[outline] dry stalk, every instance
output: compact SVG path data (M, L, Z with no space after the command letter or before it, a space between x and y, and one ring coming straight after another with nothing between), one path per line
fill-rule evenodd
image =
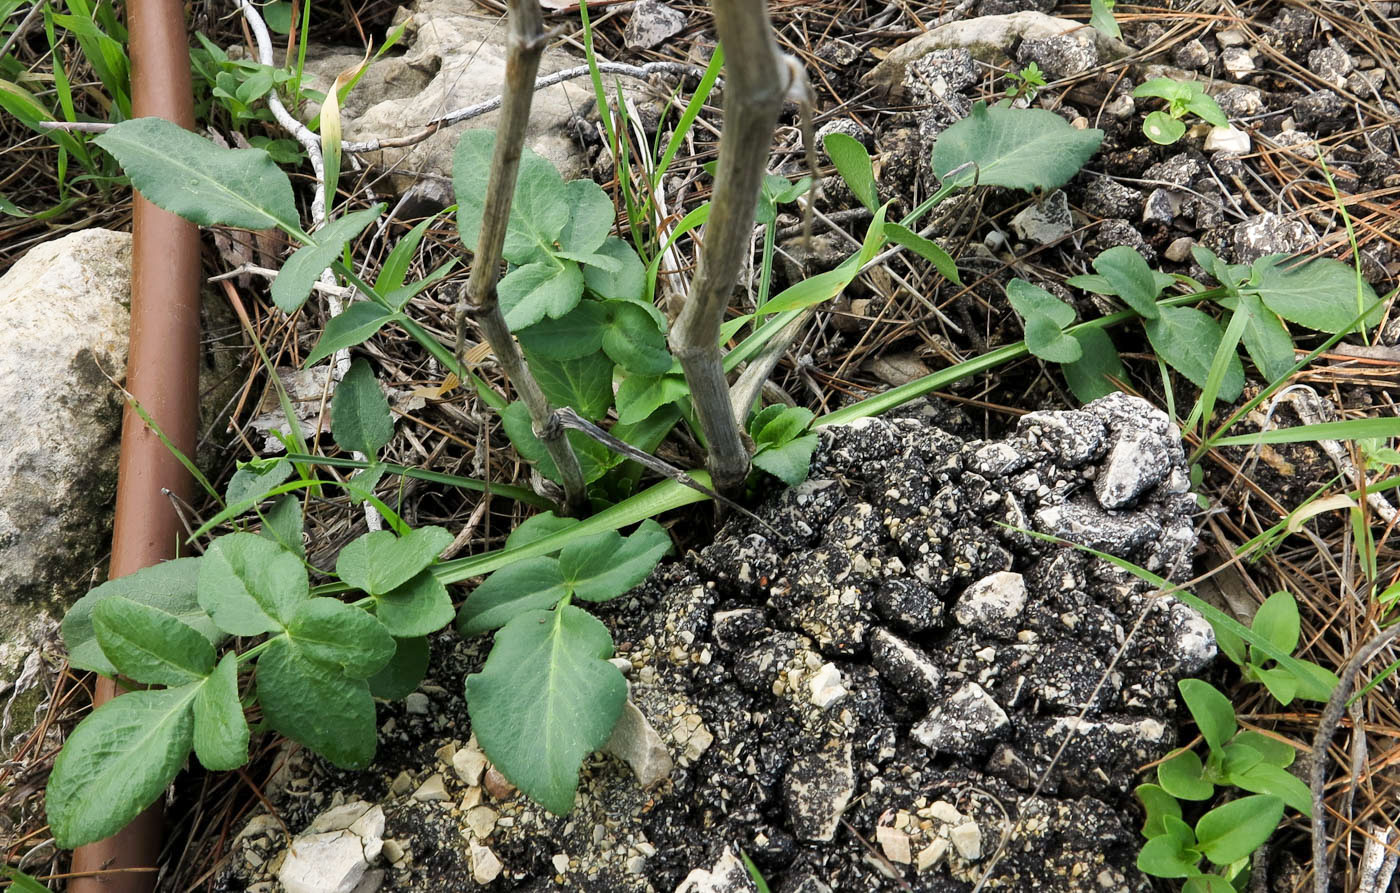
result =
M510 0L507 62L502 104L484 204L484 214L469 279L457 307L457 356L461 364L467 317L475 319L512 385L518 391L529 412L534 428L559 472L565 493L565 511L574 516L588 508L582 470L562 428L547 425L552 411L549 402L526 365L520 349L509 330L497 300L497 284L509 214L523 147L537 70L548 39L537 0Z
M726 76L721 143L710 216L692 292L670 333L670 348L683 367L697 415L709 448L708 465L716 490L731 496L741 488L749 470L749 456L731 405L719 343L720 325L750 241L758 193L765 170L773 133L786 91L785 73L764 3L748 0L715 0L713 6L717 33L726 50Z

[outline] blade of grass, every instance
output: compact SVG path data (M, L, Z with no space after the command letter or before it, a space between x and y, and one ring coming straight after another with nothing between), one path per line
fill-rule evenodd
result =
M443 485L501 496L547 510L553 507L554 503L524 487L490 482L389 463L373 463L358 460L311 455L289 454L285 457L294 462L304 462L341 468L362 469L375 465L387 472Z

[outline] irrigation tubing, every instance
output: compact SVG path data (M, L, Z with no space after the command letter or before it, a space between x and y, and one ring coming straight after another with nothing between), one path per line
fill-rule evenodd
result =
M134 198L130 334L126 389L182 453L195 456L198 419L198 384L200 325L200 244L198 227L148 203L139 194ZM170 496L189 501L194 483L174 456L128 404L124 413L109 577L115 579L176 556L183 532ZM186 25L182 0L132 0L127 4L133 115L162 117L191 130L195 123ZM74 893L149 893L155 883L162 828L160 801L114 836L76 849L68 889ZM93 703L96 707L121 693L110 680L99 679Z

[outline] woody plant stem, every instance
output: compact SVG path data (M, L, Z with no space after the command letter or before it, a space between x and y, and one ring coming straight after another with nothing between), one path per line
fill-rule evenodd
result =
M527 366L519 347L510 332L498 305L497 288L502 251L540 59L548 39L537 0L508 0L509 30L505 82L479 237L469 279L458 307L457 355L461 363L467 317L474 318L506 374L528 409L534 430L551 457L563 483L566 514L582 515L587 506L582 470L561 426L549 424L552 408Z
M758 193L766 168L773 133L786 91L787 72L781 60L763 0L712 0L717 34L725 49L725 83L721 142L710 213L698 270L691 293L669 334L670 350L682 365L697 415L709 449L708 465L716 490L730 496L739 493L749 470L750 454L742 439L724 374L719 339L721 323L750 242Z

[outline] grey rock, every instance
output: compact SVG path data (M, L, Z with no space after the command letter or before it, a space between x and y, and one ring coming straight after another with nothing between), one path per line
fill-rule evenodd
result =
M1020 239L1036 244L1049 244L1063 238L1073 229L1074 225L1067 198L1063 190L1055 190L1038 203L1032 203L1011 219L1011 227Z
M1257 88L1241 85L1234 85L1215 95L1217 103L1228 118L1250 117L1261 113L1264 109L1264 104L1261 92Z
M1048 777L1057 788L1073 795L1104 795L1125 792L1133 785L1137 766L1152 759L1146 755L1168 751L1176 742L1174 726L1158 717L1106 717L1081 720L1074 715L1034 720L1026 723L1018 734L1017 743L1023 754L1043 769L1062 745L1065 750Z
M1027 595L1025 581L1021 574L1005 571L1001 571L978 580L967 588L959 597L954 608L954 616L960 624L996 637L1009 638L1016 633L1021 614L1025 607Z
M1308 57L1308 68L1312 73L1337 86L1345 85L1347 75L1351 73L1355 66L1354 61L1347 52L1334 44L1312 50Z
M1121 557L1133 552L1161 534L1161 523L1149 514L1137 512L1105 512L1095 500L1079 498L1066 503L1044 507L1033 513L1034 527L1039 531Z
M1058 0L980 0L977 7L977 15L984 16L1013 14L1029 11L1040 13L1047 13L1054 8Z
M699 868L692 870L675 890L675 893L757 893L757 888L743 863L731 848L726 848L717 861L709 869Z
M944 612L944 604L941 598L921 581L908 577L884 579L874 593L874 609L878 615L904 632L914 633L923 632L941 625Z
M1224 69L1237 79L1244 78L1255 70L1256 66L1250 52L1243 47L1228 47L1221 52L1221 64Z
M1095 479L1095 492L1100 505L1107 510L1126 508L1135 502L1142 493L1160 483L1171 468L1167 445L1160 436L1152 432L1140 430L1124 432L1115 439L1107 460Z
M715 642L723 650L729 652L737 651L751 644L772 631L769 625L767 612L757 608L739 608L717 612L712 617L712 630Z
M1305 93L1294 101L1292 107L1294 118L1300 127L1325 133L1336 127L1340 122L1347 108L1340 96L1334 90L1322 89Z
M1106 448L1108 430L1103 422L1090 413L1085 411L1045 412L1038 411L1025 414L1017 422L1017 433L1033 444L1039 444L1053 453L1057 461L1069 468L1076 468L1102 456Z
M811 637L824 655L837 656L854 653L863 645L870 622L871 592L854 576L850 553L829 547L822 547L794 558L786 574L771 587L771 600L780 623Z
M849 118L836 118L827 122L817 129L815 142L823 159L829 162L831 159L825 148L826 137L833 133L842 133L869 147L870 135L859 123Z
M959 92L976 83L979 78L979 69L970 52L962 48L934 50L911 63L906 71L905 90L911 100L920 104L926 104L945 99L951 94Z
M407 15L400 55L375 61L354 93L357 106L344 117L344 138L349 143L394 138L416 132L443 113L480 103L498 96L504 79L507 31L495 15L487 15L468 0L419 0ZM361 154L361 158L390 172L389 182L401 195L412 189L424 200L444 207L454 201L451 184L453 154L463 126L444 128L414 146ZM570 117L593 100L592 90L586 80L568 81L534 94L525 144L552 162L568 180L583 174L587 163L566 131ZM325 92L341 71L362 62L360 50L343 50L307 58L305 86ZM544 52L538 71L542 75L584 64L584 60L551 47ZM500 112L492 112L470 120L466 128L494 129ZM634 80L623 78L624 89L642 90Z
M783 785L784 804L795 835L801 840L815 842L831 841L835 837L841 817L855 793L856 785L850 741L830 741L820 749L795 759L787 770Z
M1082 42L1069 34L1042 38L1029 38L1023 41L1017 51L1016 58L1022 65L1036 63L1049 81L1075 76L1096 66L1099 61L1098 51L1092 42Z
M624 705L622 713L603 751L624 761L631 768L641 788L649 788L667 779L674 768L674 764L663 740L630 698Z
M1172 190L1159 188L1150 192L1144 202L1142 216L1142 221L1170 225L1176 217L1179 202Z
M630 17L624 31L624 42L629 49L652 49L684 30L687 23L687 16L682 12L655 0L640 0L634 6Z
M1156 258L1156 251L1141 234L1137 225L1126 219L1118 218L1104 219L1093 232L1092 246L1100 252L1112 247L1123 246L1131 247L1150 262Z
M16 681L29 655L51 643L54 619L103 572L110 541L123 401L115 382L126 376L130 295L130 234L90 228L36 246L13 264L0 281L0 399L7 409L7 423L0 435L0 694ZM205 345L211 345L201 369L201 435L217 445L225 438L213 432L229 394L236 353L221 349L220 341L238 332L221 301L204 306ZM32 726L13 712L5 734L14 735ZM197 463L207 469L217 457L217 449L199 453Z
M1105 176L1096 176L1091 178L1084 188L1083 204L1086 211L1098 217L1135 219L1140 215L1143 198L1138 190Z
M943 702L933 708L927 716L912 728L910 736L936 754L945 753L966 757L987 749L999 738L1009 731L1010 721L1004 710L977 683L967 683Z
M913 698L930 703L937 694L942 684L942 672L923 651L886 630L878 628L872 632L870 646L872 663L882 676L897 690Z
M382 807L360 801L324 812L289 845L278 878L288 893L349 893L358 889L367 870L382 850L385 816Z
M1164 258L1175 263L1184 263L1192 258L1191 249L1195 243L1193 239L1187 235L1174 239L1163 253Z
M1173 51L1171 57L1174 64L1181 68L1194 71L1204 68L1210 63L1212 57L1210 53L1198 38L1179 44Z
M1301 251L1315 243L1316 236L1304 221L1294 218L1285 218L1269 211L1255 216L1235 226L1231 237L1236 263L1251 263L1265 256L1275 254L1291 254Z
M1204 166L1196 153L1180 153L1161 162L1151 165L1143 174L1144 179L1163 182L1175 186L1185 187L1191 185L1204 171Z

